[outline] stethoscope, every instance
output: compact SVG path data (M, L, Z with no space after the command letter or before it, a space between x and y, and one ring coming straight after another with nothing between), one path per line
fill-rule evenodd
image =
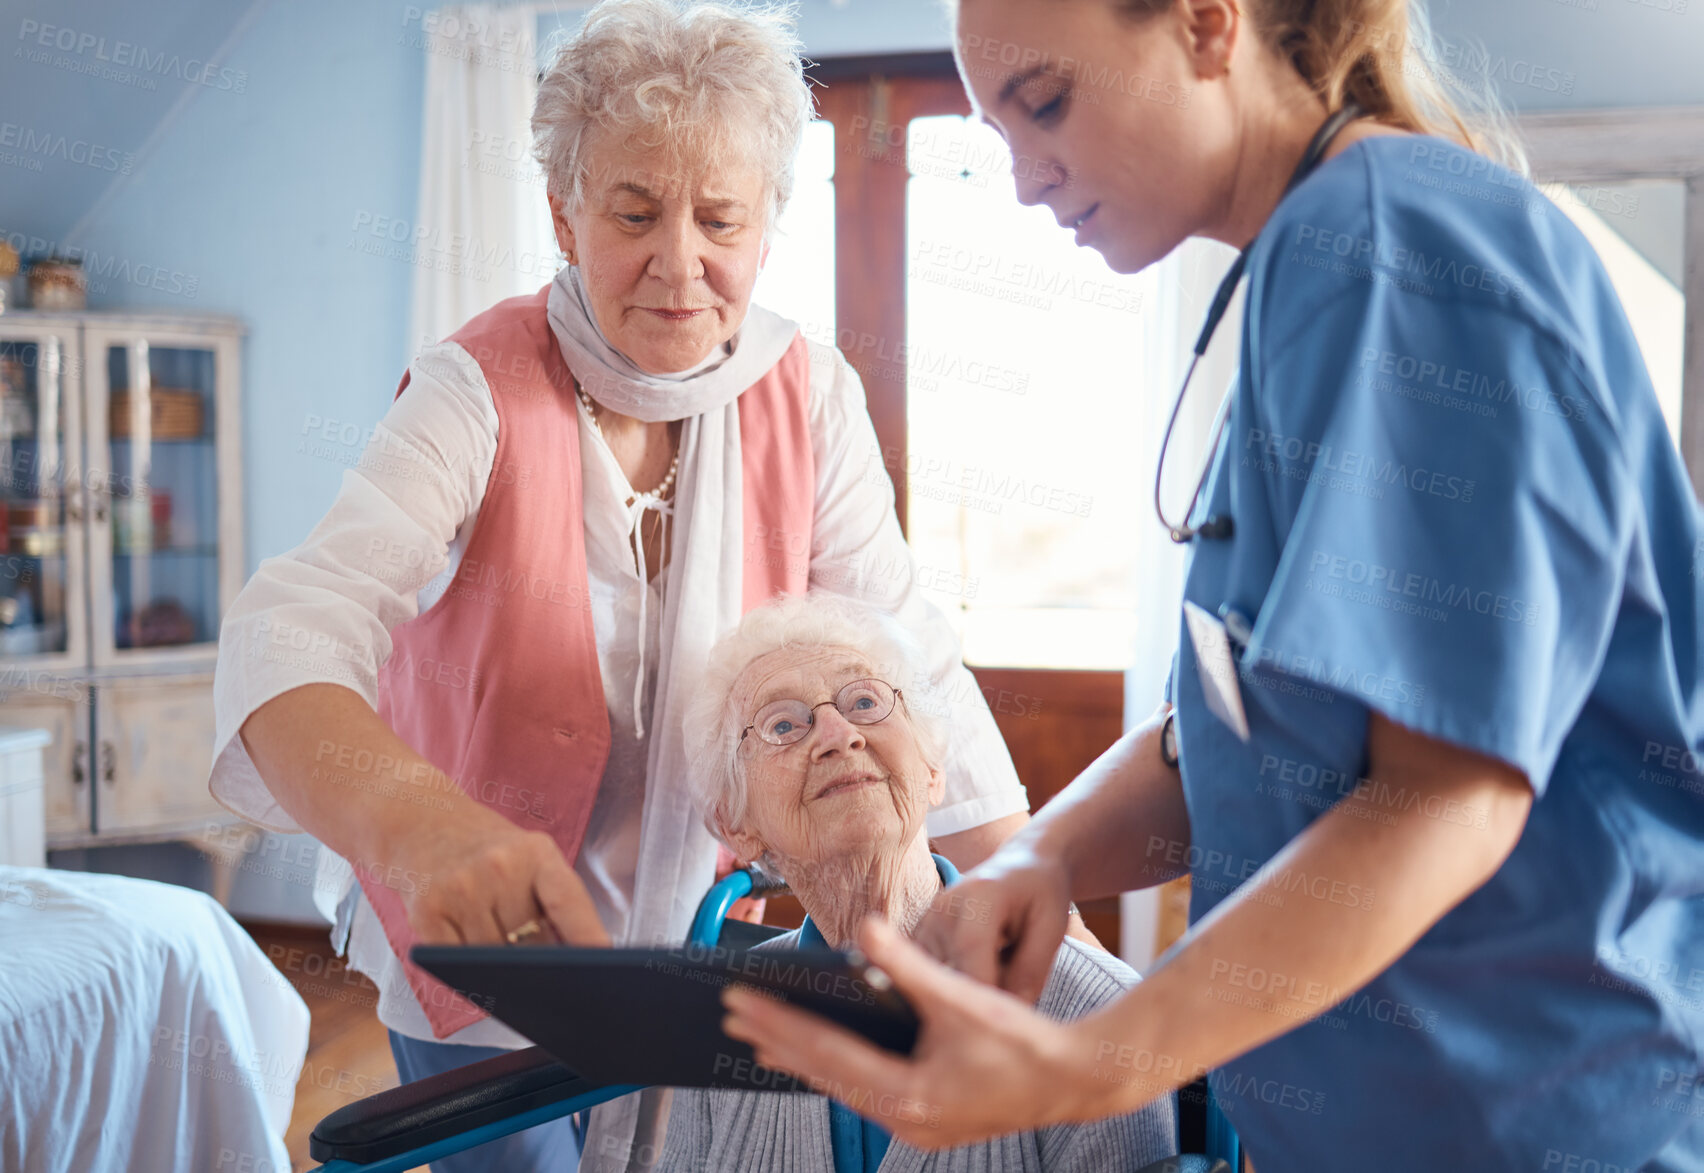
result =
M1209 476L1229 418L1229 397L1221 407L1207 456L1181 526L1167 522L1161 501L1164 463L1170 440L1192 377L1214 334L1245 271L1252 241L1240 253L1217 289L1172 410L1162 443L1156 474L1154 502L1159 519L1173 541L1181 545L1198 536L1212 540L1229 539L1234 529L1230 515L1210 515L1199 527L1186 524L1194 513ZM1365 113L1351 100L1329 117L1316 133L1280 197L1285 197L1318 167L1326 150L1344 126Z

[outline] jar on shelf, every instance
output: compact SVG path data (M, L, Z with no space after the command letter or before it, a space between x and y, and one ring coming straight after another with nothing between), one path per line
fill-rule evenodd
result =
M37 258L30 263L27 274L28 294L31 307L39 310L58 311L82 310L86 304L86 283L80 260L53 257Z
M149 524L149 504L147 498L121 497L111 501L112 531L114 550L119 553L133 553L146 552L152 545Z
M26 371L21 361L13 354L0 355L0 443L9 439L33 437L35 430L35 408Z
M17 249L4 240L0 238L0 313L4 313L8 305L10 291L15 277L19 270L19 255Z

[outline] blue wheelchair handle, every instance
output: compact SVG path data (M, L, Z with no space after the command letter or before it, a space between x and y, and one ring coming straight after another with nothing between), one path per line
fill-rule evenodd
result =
M715 884L701 901L688 934L688 945L693 947L712 948L718 944L727 915L737 900L750 896L759 897L788 890L784 879L766 872L753 864L730 873Z
M733 872L716 883L701 902L691 926L688 937L689 946L712 949L719 941L722 925L729 911L738 900L751 894L754 888L753 877L744 869Z

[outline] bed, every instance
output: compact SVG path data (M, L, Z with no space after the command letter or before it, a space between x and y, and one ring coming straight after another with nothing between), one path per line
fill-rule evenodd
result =
M307 1047L309 1011L289 983L215 901L194 890L126 877L0 866L0 1169L8 1173L170 1173L289 1173L291 1166L283 1141Z

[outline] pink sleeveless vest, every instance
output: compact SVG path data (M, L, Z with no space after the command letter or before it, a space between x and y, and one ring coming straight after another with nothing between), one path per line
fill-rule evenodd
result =
M593 632L584 544L581 459L573 380L546 319L547 287L534 295L509 299L480 314L451 336L478 362L493 396L499 421L496 453L477 520L449 590L429 611L391 630L392 653L380 670L378 714L409 744L474 798L524 828L549 832L568 861L577 858L612 739ZM804 338L798 335L779 363L739 397L745 539L743 609L807 588L816 473L808 425L810 363ZM406 960L414 940L399 892L431 878L362 873L356 873L438 1038L485 1017L484 1012Z

